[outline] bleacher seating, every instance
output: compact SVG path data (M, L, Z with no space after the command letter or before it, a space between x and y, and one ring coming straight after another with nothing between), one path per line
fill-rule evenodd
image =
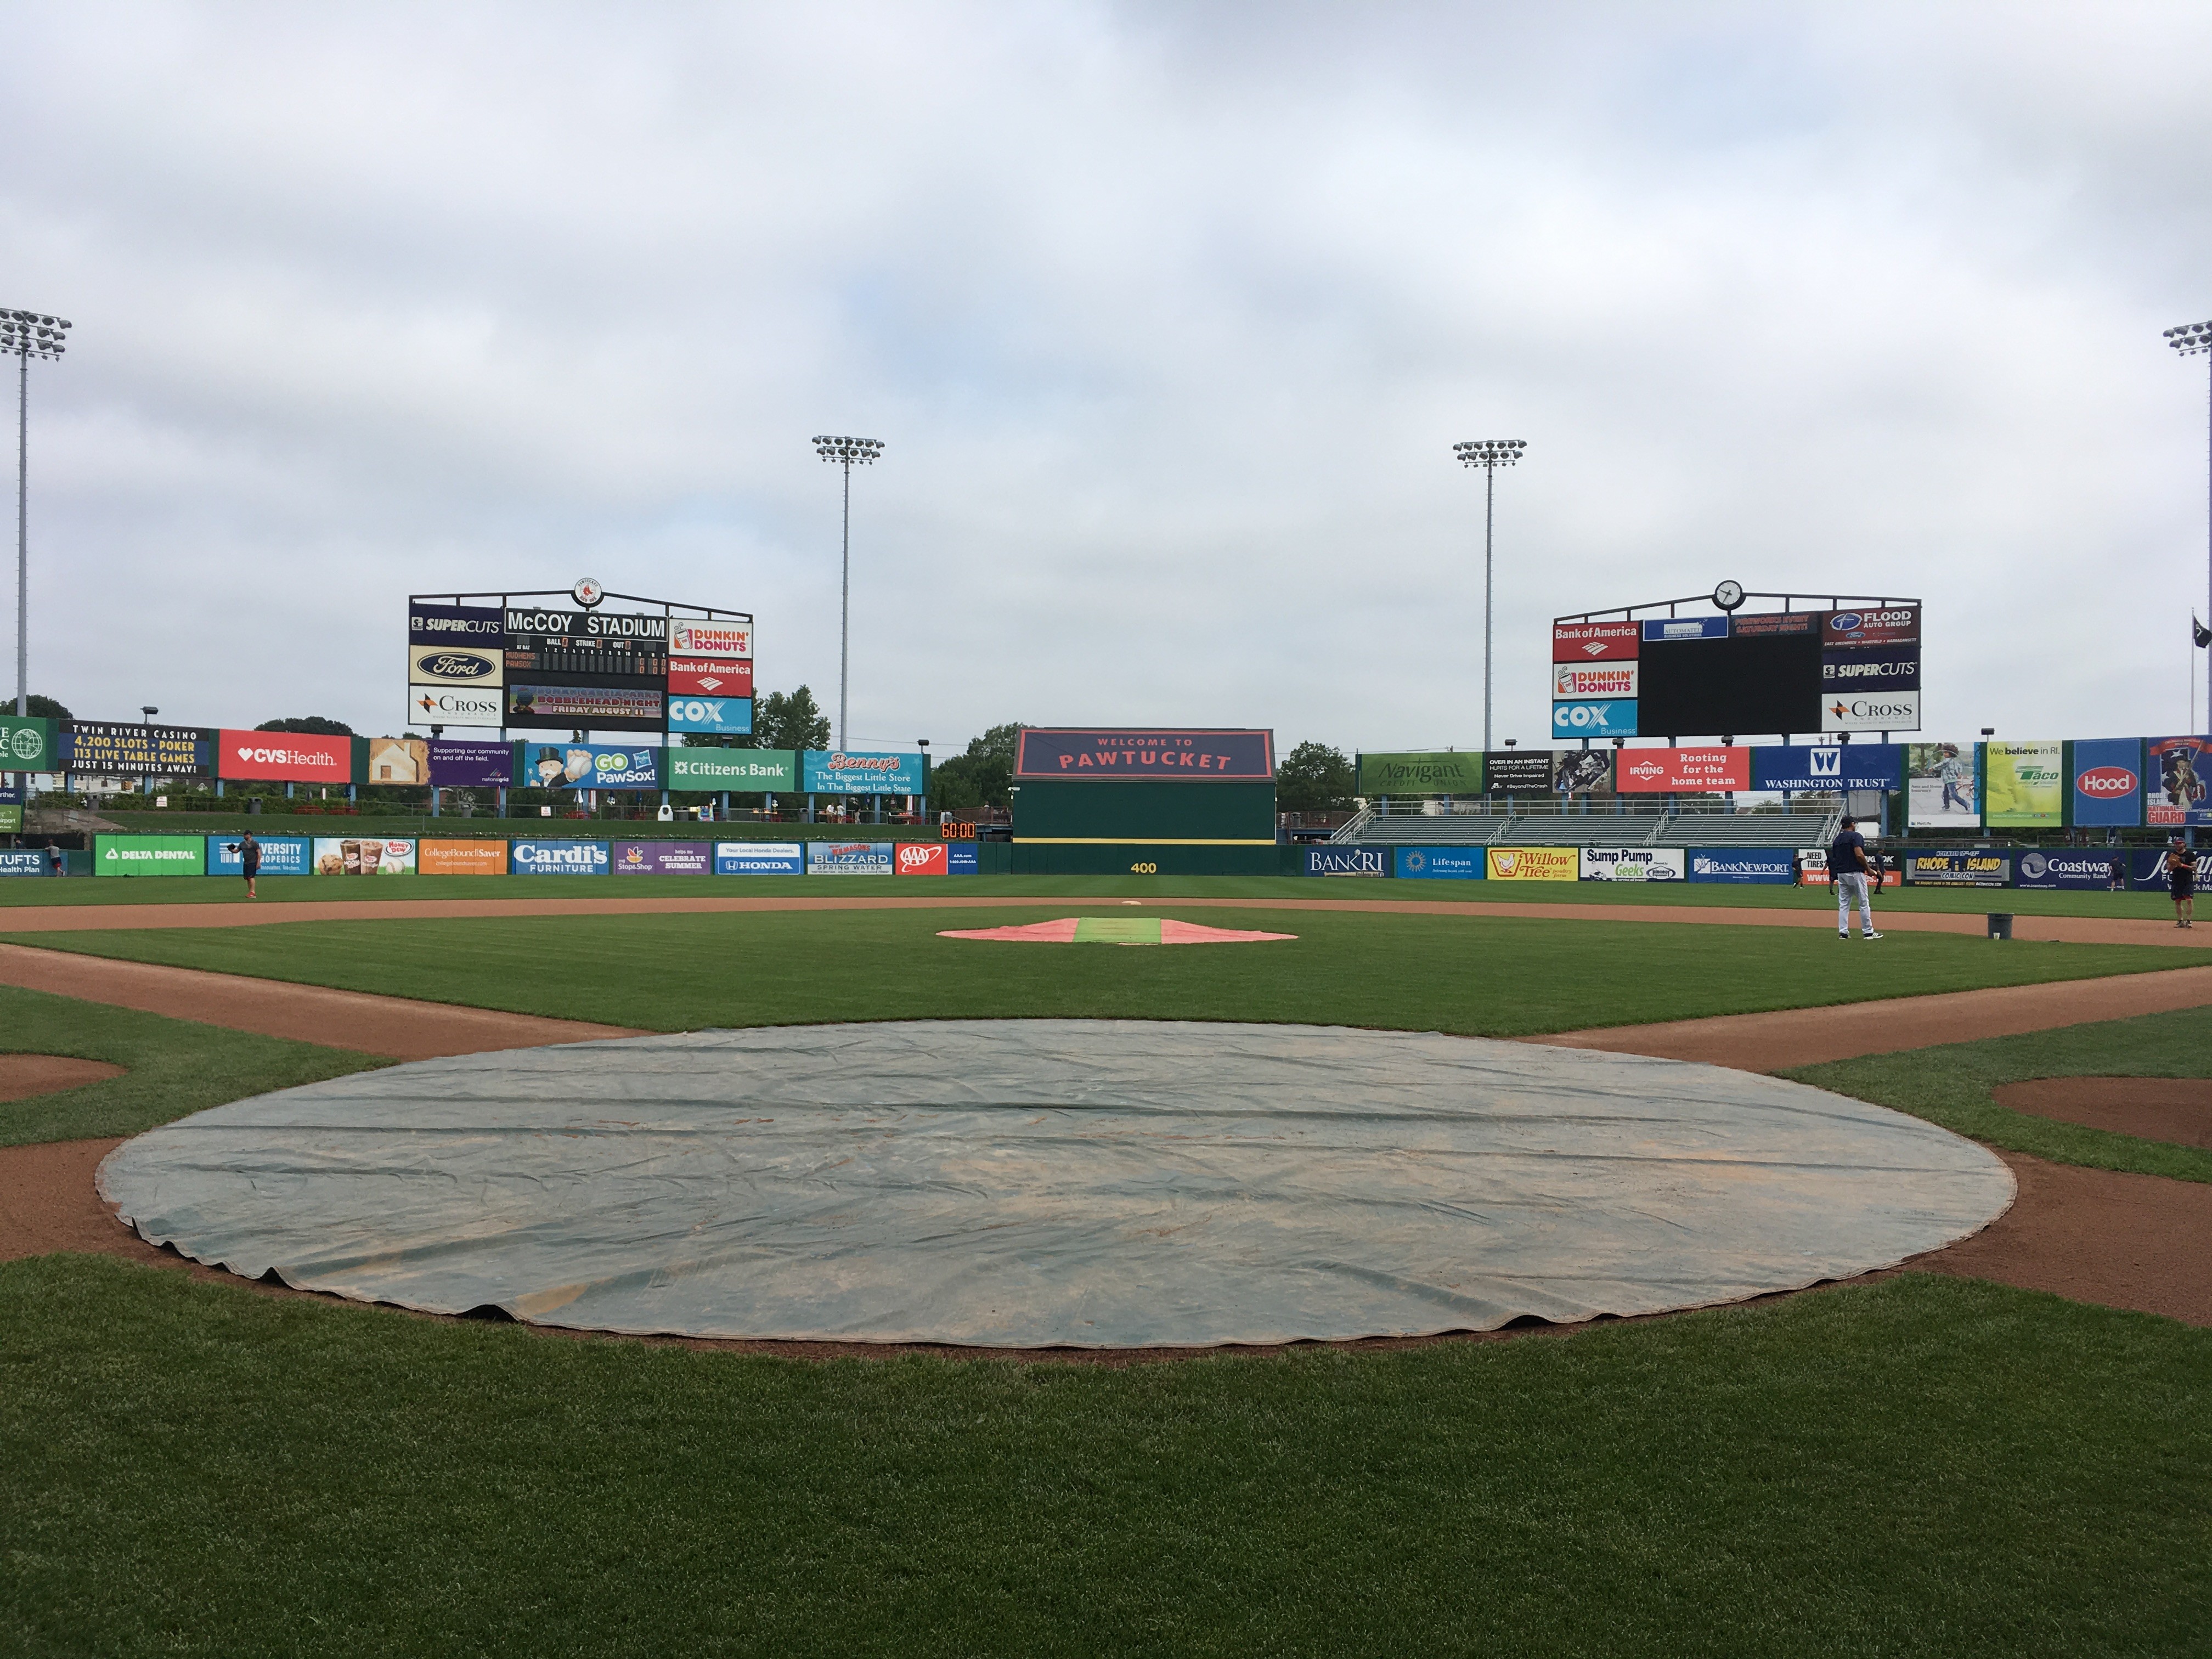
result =
M1392 814L1387 817L1377 815L1352 827L1352 835L1338 832L1337 840L1354 840L1365 844L1423 846L1455 846L1487 843L1509 820L1502 815L1445 814L1430 816Z
M1834 814L1709 811L1664 814L1642 811L1622 813L1607 811L1602 802L1589 813L1553 811L1534 814L1477 814L1364 813L1340 829L1332 838L1337 842L1405 846L1497 845L1626 847L1651 846L1681 847L1807 848L1825 846L1835 833Z
M1807 848L1825 847L1834 834L1832 816L1802 813L1677 814L1665 819L1650 845L1682 847Z

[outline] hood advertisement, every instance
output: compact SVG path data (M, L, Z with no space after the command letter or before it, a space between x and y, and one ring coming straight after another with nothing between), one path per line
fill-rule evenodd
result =
M1917 645L1904 646L1877 646L1824 649L1822 655L1822 690L1824 694L1917 690L1921 689L1921 661Z
M2011 885L2013 854L1978 849L1931 853L1906 853L1901 857L1906 884L2002 888Z
M1494 880L1523 880L1576 881L1580 876L1580 848L1570 847L1486 848L1486 878Z
M714 845L706 841L685 842L618 842L614 843L611 858L611 873L668 875L714 873Z
M1820 698L1821 730L1825 732L1917 731L1920 726L1920 694L1917 690L1875 692L1823 690Z
M731 735L749 735L753 728L753 705L750 697L677 695L672 692L666 704L667 729L672 732L695 732Z
M799 875L805 873L805 853L803 844L740 842L715 842L714 872L719 875Z
M671 656L750 659L754 654L754 625L745 623L685 621L678 618L670 625L668 636Z
M260 852L258 874L264 876L313 874L313 838L304 836L273 836L254 837ZM242 836L209 836L205 851L205 872L211 874L237 876L243 875Z
M2127 849L2054 848L2024 851L2014 855L2014 884L2019 888L2105 890L2113 888L2116 864L2119 872L2118 888L2126 889L2130 860Z
M1613 793L1617 751L1609 748L1554 751L1551 792L1564 797Z
M94 874L101 877L196 876L204 873L208 839L204 836L124 836L98 835L94 839Z
M1553 700L1633 700L1638 696L1639 663L1632 661L1618 663L1580 664L1570 662L1554 663L1553 693Z
M610 860L607 842L582 840L523 839L514 842L510 848L510 872L520 875L576 876L605 875L608 871Z
M1629 749L1620 751L1615 775L1620 793L1734 792L1751 789L1751 750L1745 746Z
M505 723L511 726L562 726L583 727L606 721L647 722L659 727L664 718L664 696L659 690L636 687L605 687L519 685L507 689Z
M500 609L410 603L409 609L409 642L410 648L425 646L469 646L503 651L505 645L505 617Z
M428 746L429 782L435 787L499 787L512 783L515 756L513 743L466 741L432 738Z
M1753 749L1753 787L1761 791L1818 792L1856 791L1894 791L1903 787L1905 747L1893 744L1822 745L1819 746L1762 745Z
M2071 791L2072 823L2086 827L2136 827L2143 822L2143 743L2139 739L2078 740L2071 744Z
M893 844L886 842L838 842L816 841L806 842L806 872L811 875L893 875L895 869Z
M737 748L672 746L663 752L668 780L665 787L675 792L701 793L726 791L743 793L785 793L798 792L796 757L793 751Z
M1504 794L1544 794L1552 788L1553 754L1549 749L1488 750L1482 756L1482 775L1486 792Z
M1686 878L1686 850L1680 848L1579 848L1578 876L1581 880L1625 882L1680 881Z
M504 839L465 839L441 837L424 839L417 842L417 872L423 875L506 875L508 869L508 846Z
M1990 740L1984 745L1984 822L1990 827L2056 826L2062 823L2064 787L2062 743L2057 742L2014 742Z
M64 722L58 735L59 770L117 775L207 775L216 758L213 735L203 728L77 721ZM350 750L334 777L341 783L350 780ZM222 734L260 738L264 743L284 740L280 734ZM225 770L219 775L228 777L246 777L255 774ZM347 743L343 738L315 740Z
M0 717L0 770L52 771L62 769L56 762L57 748L53 720L44 717L17 717L11 714Z
M1980 813L1973 748L1961 744L1938 743L1905 745L1909 819L1911 828L1950 828L1968 831L1980 826Z
M2144 760L2144 822L2150 826L2175 828L2212 824L2212 810L2207 807L2207 780L2212 778L2212 738L2191 736L2148 738Z
M1454 751L1359 753L1356 761L1356 793L1373 797L1427 795L1476 795L1483 792L1483 757L1479 751Z
M1397 878L1417 879L1483 879L1486 875L1485 848L1479 847L1427 848L1401 847L1395 848L1394 873Z
M924 791L922 757L918 753L859 753L807 751L802 757L802 790L808 793L886 794L921 793Z
M410 724L497 726L506 723L505 704L497 684L473 688L447 685L411 685L404 720Z
M1600 738L1637 736L1638 705L1635 701L1607 702L1554 702L1552 706L1553 736L1565 738Z
M526 744L528 787L547 789L658 789L659 750L648 747L621 748L602 745Z
M929 843L899 843L896 850L896 872L901 876L921 875L947 875L950 872L947 844L941 842Z
M1784 848L1705 849L1691 849L1687 865L1687 879L1692 883L1725 883L1794 885L1798 872L1793 851Z
M381 839L371 837L316 837L313 845L313 873L319 875L367 876L416 874L418 842L411 839Z
M1390 874L1389 848L1377 847L1351 845L1316 845L1305 848L1305 874L1310 877L1382 877Z
M1018 736L1014 776L1018 780L1057 778L1077 780L1170 778L1179 781L1262 781L1275 776L1272 731L1258 729L1134 728L1075 729L1036 727L1022 730Z
M1821 634L1824 650L1834 647L1917 644L1920 639L1920 608L1917 605L1834 611L1823 616Z
M502 647L470 647L457 646L411 647L409 653L410 685L433 685L459 688L501 686L504 678L505 654Z
M353 740L350 737L225 729L219 732L216 744L218 775L226 780L301 781L344 785L353 781Z
M1555 663L1620 660L1635 661L1638 657L1643 629L1633 619L1614 621L1553 623L1552 659Z
M714 696L749 699L753 696L753 665L749 659L672 656L667 660L666 677L670 694Z

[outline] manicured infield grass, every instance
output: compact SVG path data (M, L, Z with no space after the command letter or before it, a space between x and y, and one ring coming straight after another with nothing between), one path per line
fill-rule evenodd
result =
M0 987L0 1051L58 1054L106 1061L126 1067L126 1074L52 1095L0 1103L0 1146L132 1134L200 1109L276 1089L316 1081L392 1063L378 1057L260 1036L10 987Z
M1505 1340L1104 1366L924 1358L817 1363L530 1332L258 1294L101 1259L53 1256L0 1266L1 1646L21 1653L416 1655L423 1653L941 1654L2147 1655L2201 1652L2212 1591L2212 1332L1984 1284L1917 1275L1742 1308Z
M941 939L938 930L1004 926L1006 910L714 913L302 922L232 929L114 930L24 935L18 941L48 948L655 1030L895 1018L1029 1017L1180 1018L1308 1023L1509 1036L2185 967L2203 962L2203 952L2164 946L2094 946L1906 933L1844 946L1824 931L1595 922L1573 925L1514 917L1276 911L1257 908L1186 911L1188 921L1296 934L1287 943L1143 948L999 944Z
M1829 889L1717 884L1476 881L1265 877L990 876L946 878L628 876L602 878L382 876L372 878L266 877L258 884L264 900L343 902L496 898L562 899L653 896L738 896L1135 898L1144 902L1195 897L1468 904L1516 903L1675 906L1798 909L1832 915L1835 902ZM1888 888L1875 897L1877 916L1886 911L2155 919L2172 921L2172 905L2162 894L1922 888ZM86 904L246 903L241 878L230 877L0 880L0 908Z
M1991 1145L2067 1164L2212 1182L2212 1152L2055 1121L2002 1107L1991 1096L1995 1085L2033 1079L2093 1076L2202 1078L2212 1073L2212 1010L2191 1009L1789 1069L1779 1075L1911 1113Z

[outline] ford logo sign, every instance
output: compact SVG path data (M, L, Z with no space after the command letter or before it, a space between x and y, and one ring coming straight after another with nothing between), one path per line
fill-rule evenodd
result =
M424 655L421 659L421 670L433 679L439 681L468 682L485 678L495 672L494 665L483 657L471 654L441 653Z
M1860 613L1846 611L1835 613L1831 619L1831 627L1837 632L1850 632L1858 629L1862 625L1863 619Z

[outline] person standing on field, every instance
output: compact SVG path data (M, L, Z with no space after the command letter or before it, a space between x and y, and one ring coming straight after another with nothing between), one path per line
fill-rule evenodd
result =
M241 870L246 884L247 896L250 900L256 898L256 879L262 856L262 848L249 830L241 839L238 849Z
M2113 892L2124 892L2127 886L2128 865L2125 854L2116 852L2112 858L2110 866L2109 890Z
M1863 836L1856 830L1854 819L1846 816L1827 852L1828 868L1835 886L1838 908L1839 939L1850 939L1850 914L1855 898L1860 915L1863 938L1869 941L1883 937L1874 929L1869 892L1869 863Z
M2180 837L2175 837L2170 844L2166 858L2170 894L2175 908L2177 928L2193 927L2193 890L2198 856Z
M46 848L46 855L50 872L52 876L60 877L66 874L66 866L63 854L57 842L50 839Z

